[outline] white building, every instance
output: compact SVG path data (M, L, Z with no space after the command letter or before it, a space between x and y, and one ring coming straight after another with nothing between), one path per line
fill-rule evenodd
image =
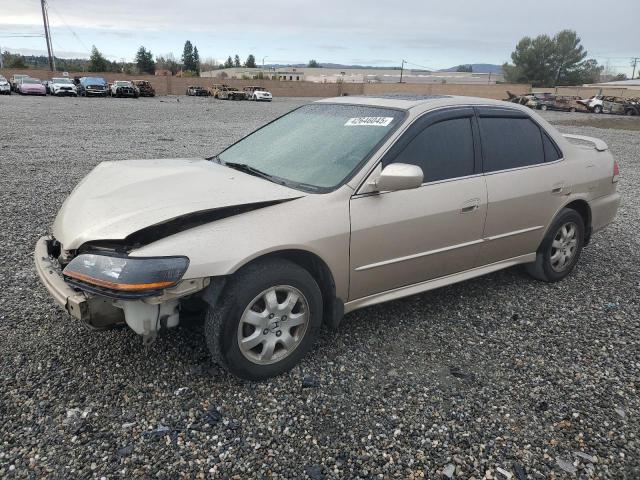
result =
M317 83L398 83L402 80L403 83L420 84L441 84L445 83L454 84L493 84L504 80L503 74L495 74L460 72L446 72L404 69L364 68L347 68L343 69L329 68L290 67L254 68L235 67L204 72L200 73L202 77L214 77L236 79L256 79L260 78L287 81L305 81Z

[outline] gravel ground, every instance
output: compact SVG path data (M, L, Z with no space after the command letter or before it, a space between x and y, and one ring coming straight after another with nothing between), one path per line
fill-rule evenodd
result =
M0 478L437 478L599 478L640 479L640 402L638 394L640 363L640 144L637 131L577 125L585 119L597 126L599 119L594 115L546 113L551 122L576 121L561 130L604 138L620 162L623 199L617 222L593 238L575 273L562 283L549 285L533 281L517 268L347 315L338 333L325 331L315 349L293 373L259 384L241 382L219 371L208 359L201 324L194 320L162 336L146 350L133 332L127 329L91 333L56 308L37 279L30 256L37 237L47 231L61 203L74 185L100 161L110 159L200 156L213 153L263 123L309 99L277 99L271 104L239 103L187 97L131 100L28 98L14 96L1 98L0 161L0 230L4 254L0 263Z

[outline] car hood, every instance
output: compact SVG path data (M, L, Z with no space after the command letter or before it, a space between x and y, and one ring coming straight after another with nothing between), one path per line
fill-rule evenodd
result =
M68 250L76 249L88 241L105 240L122 240L143 229L170 221L191 214L217 210L229 207L266 204L306 196L302 192L202 159L165 159L161 160L135 160L100 163L78 184L65 201L55 220L52 231L54 237Z

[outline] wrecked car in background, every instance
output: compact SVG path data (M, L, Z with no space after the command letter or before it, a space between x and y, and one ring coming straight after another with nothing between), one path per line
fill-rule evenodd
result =
M186 90L186 95L189 96L210 96L210 92L203 87L199 86L188 86Z
M209 159L138 160L102 162L73 189L56 216L50 235L38 239L33 257L39 277L57 303L71 315L97 330L124 322L148 343L162 330L179 325L182 303L200 300L206 310L205 341L215 361L240 378L258 380L283 373L297 364L317 339L322 322L336 328L345 312L423 292L520 264L536 279L556 283L571 273L591 236L613 220L619 204L617 165L603 140L560 133L528 107L472 97L429 96L414 98L339 97L305 105L264 126Z
M106 97L109 93L108 84L104 78L100 77L81 77L74 79L78 95L83 97L98 96Z
M603 113L632 116L640 115L640 106L636 100L627 98L611 96L606 96L602 98L602 108L601 112Z
M580 104L581 97L577 96L548 94L541 98L537 99L530 104L526 105L536 109L545 110L550 110L572 112L582 111L583 112L588 112L587 108L581 103Z
M269 102L273 100L272 94L263 87L259 86L247 86L242 88L244 93L245 93L245 97L250 100L255 101L267 101Z
M139 92L139 96L144 97L155 97L155 90L149 81L145 80L133 80L132 82Z
M117 80L110 86L109 91L111 96L121 98L121 97L134 98L139 98L139 92L137 88L131 81L125 80Z
M56 78L52 78L49 82L48 88L51 95L60 96L72 96L77 97L77 90L75 86L72 81L68 78L64 77L58 77Z
M39 95L46 96L46 88L40 80L36 78L27 77L19 79L17 85L17 93L24 95Z
M239 91L236 87L231 87L225 84L214 84L209 92L217 99L236 100L245 100L247 97L245 92Z
M4 94L9 95L11 94L11 85L4 76L0 75L0 94Z

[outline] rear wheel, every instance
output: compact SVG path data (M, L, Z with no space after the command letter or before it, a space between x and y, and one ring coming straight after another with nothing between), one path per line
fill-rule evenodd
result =
M544 111L546 111L548 109L547 105L541 105L540 109Z
M237 377L249 380L261 380L286 372L295 366L313 345L320 329L323 303L319 286L307 270L289 261L277 259L269 259L252 264L240 270L230 280L216 305L208 309L205 322L205 330L207 345L215 361Z
M602 112L602 106L598 105L597 105L593 108L593 112L597 114L603 113Z
M557 282L569 275L577 263L584 245L585 233L585 227L582 217L573 209L563 209L550 227L537 252L536 261L526 266L528 273L536 279L548 282Z

